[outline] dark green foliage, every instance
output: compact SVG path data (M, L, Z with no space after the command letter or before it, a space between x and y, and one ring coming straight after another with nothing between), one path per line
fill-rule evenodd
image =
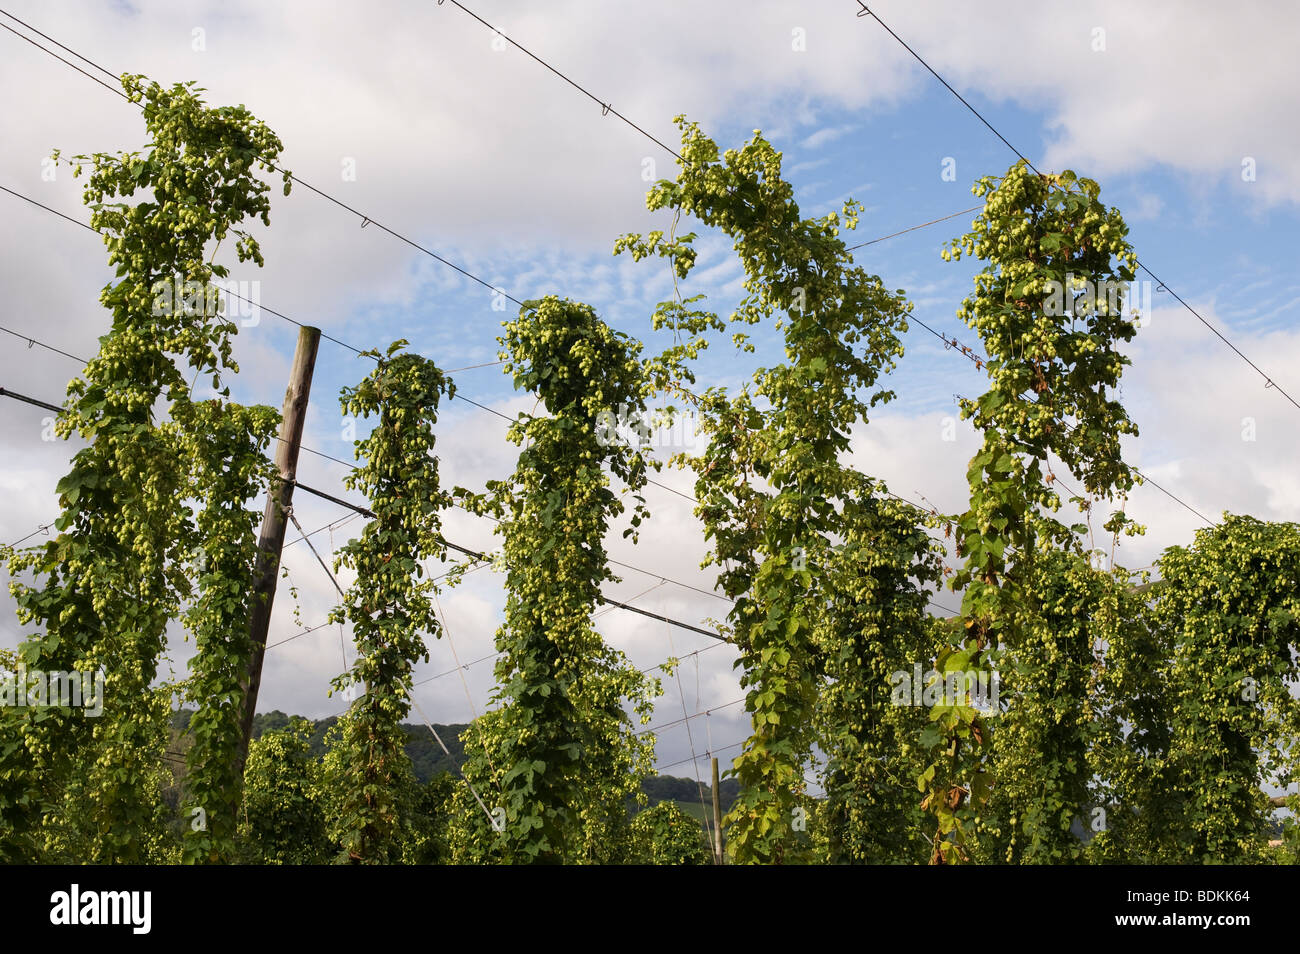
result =
M610 328L589 306L552 297L526 304L499 340L517 388L536 392L546 413L520 415L507 434L521 448L514 474L508 480L488 482L486 497L474 497L470 506L500 517L508 595L504 624L498 632L497 708L480 718L468 738L466 773L491 806L504 812L503 829L495 830L481 809L465 811L462 843L471 861L486 857L513 863L600 862L626 834L625 800L651 768L654 736L638 736L624 704L630 700L637 719L646 723L658 680L646 678L603 639L590 620L604 581L613 579L603 543L611 522L625 507L610 486L611 476L621 481L636 500L628 534L633 534L646 512L640 492L646 481L647 461L638 450L604 436L600 420L613 409L643 410L651 382L638 356L641 344Z
M259 735L250 746L245 772L244 804L240 828L242 861L261 864L319 864L327 862L333 853L331 844L327 837L322 785L323 768L311 750L309 739L311 725L303 718L284 720L283 726Z
M637 814L631 825L631 848L626 863L650 865L700 865L712 863L712 854L704 826L670 802L663 802Z
M278 417L273 409L231 403L221 375L239 371L231 356L234 324L218 319L214 278L228 277L228 267L215 261L222 242L233 236L237 260L263 263L258 241L242 228L249 219L269 224L269 186L257 176L279 157L279 138L243 107L205 107L192 83L166 88L126 74L121 83L130 101L141 104L149 140L145 151L73 157L74 177L88 171L84 194L93 228L102 233L115 278L99 295L111 318L96 355L72 383L54 430L63 439L76 435L86 442L56 489L60 497L59 536L9 557L9 571L20 622L35 628L21 647L22 660L34 671L105 671L104 716L84 719L80 712L49 710L5 730L0 745L0 857L19 841L31 858L68 852L59 832L80 831L85 840L70 849L82 861L147 861L154 845L163 740L152 695L169 623L182 617L198 648L186 686L198 706L189 776L190 806L209 821L186 830L186 860L217 860L230 855L239 791L236 763L239 684L251 646L243 634L256 516L245 508L271 470L263 453ZM201 374L221 395L213 401L192 401L193 381ZM66 829L48 822L66 814Z
M416 660L429 658L426 639L442 635L432 601L438 587L426 575L426 562L447 555L440 531L440 514L452 500L440 487L434 430L441 400L454 396L455 386L431 361L403 351L406 341L395 341L384 353L368 352L378 367L354 388L345 388L340 402L344 414L378 418L371 434L355 443L360 465L343 480L347 487L365 493L373 515L359 537L340 549L336 567L354 568L357 577L330 619L351 624L357 653L352 670L334 681L336 690L355 686L364 693L339 720L337 747L330 750L326 762L327 782L338 790L331 823L347 859L367 864L396 861L404 847L400 824L416 784L400 724L410 710L411 672Z

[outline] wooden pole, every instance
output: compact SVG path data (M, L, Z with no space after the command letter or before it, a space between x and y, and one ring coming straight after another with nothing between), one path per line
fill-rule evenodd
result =
M719 763L717 757L712 757L711 761L712 775L712 803L714 822L714 854L715 864L720 865L724 863L722 839L719 781Z
M249 747L261 678L267 636L275 594L289 510L291 505L300 446L320 336L320 329L305 326L300 329L289 383L284 400L283 414L275 460L278 477L269 489L254 570L249 626L252 648L248 672L242 683L242 735L238 758L238 770L241 776Z

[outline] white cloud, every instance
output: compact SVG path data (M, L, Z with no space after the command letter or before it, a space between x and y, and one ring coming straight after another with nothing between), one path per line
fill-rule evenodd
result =
M1149 221L1157 219L1160 215L1164 208L1164 202L1159 196L1149 193L1140 195L1130 207L1127 218L1132 221Z
M839 139L853 131L856 127L852 125L842 125L840 126L822 128L813 133L800 142L800 148L814 150Z

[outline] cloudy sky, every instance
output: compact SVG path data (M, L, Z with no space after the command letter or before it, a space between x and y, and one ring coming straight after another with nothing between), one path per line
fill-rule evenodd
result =
M1289 39L1300 33L1300 9L1277 3L982 3L882 0L871 7L1040 169L1072 169L1102 183L1102 199L1124 211L1139 256L1169 288L1147 287L1151 307L1130 353L1122 397L1142 432L1125 447L1128 458L1179 500L1144 486L1129 507L1148 533L1123 545L1118 561L1136 569L1154 560L1226 510L1276 520L1300 519L1295 408L1278 389L1300 398L1300 281L1295 270L1300 198L1300 93ZM666 267L610 255L616 236L670 226L669 217L645 211L647 180L676 175L674 157L448 2L385 0L359 5L288 2L87 2L4 0L3 9L113 73L138 72L163 83L196 80L211 104L244 104L282 137L285 164L306 181L521 301L552 293L592 303L616 327L650 340L649 313L672 289ZM851 196L866 206L854 245L970 208L975 178L1004 172L1015 156L852 0L621 4L576 0L472 0L466 6L671 147L679 144L672 117L685 113L726 149L760 129L778 148L804 214L826 214ZM449 370L495 361L500 320L492 292L304 188L283 199L275 190L271 228L259 230L267 267L232 273L263 304L364 350L402 338ZM97 294L111 276L95 235L0 192L0 292L0 386L58 404L79 363L27 341L29 337L85 359L108 324ZM144 124L136 108L9 32L0 32L0 185L84 221L79 184L44 161L54 147L68 154L140 149ZM980 371L917 324L891 383L900 396L856 433L854 460L900 495L953 512L963 507L965 465L977 442L957 416L955 397L983 391ZM598 626L642 668L683 657L656 710L661 768L690 775L692 752L734 756L747 728L732 650L708 638L618 610L602 611ZM332 604L332 585L302 542L285 551L301 614L285 589L277 599L260 705L320 718L346 707L327 687L352 655L337 627L316 628ZM699 562L706 547L684 496L649 487L653 518L636 547L613 536L612 556L630 567L607 595L700 626L727 613ZM417 703L436 722L468 721L490 702L492 637L504 604L499 575L482 569L440 598L448 629L417 673ZM0 403L0 541L22 539L58 515L53 491L73 449L43 438L48 412L10 400ZM916 316L942 334L976 342L954 316L975 268L941 261L938 248L969 225L965 215L863 247L856 260L914 301ZM504 420L457 400L443 414L438 437L446 480L477 489L514 468ZM240 318L238 399L280 406L295 341L294 326L264 312ZM350 351L322 341L304 443L333 458L353 455L336 396L369 366ZM704 293L724 315L739 297L741 272L727 241L700 228L700 263L682 294ZM456 373L460 393L508 415L532 408L494 365ZM297 514L325 557L360 526L345 510L299 494ZM768 334L757 356L738 356L720 341L701 364L700 384L740 385L773 348ZM344 466L305 452L299 478L342 496ZM492 525L457 511L446 520L450 540L490 550ZM1176 292L1272 378L1267 382L1171 297ZM0 645L14 646L22 633L5 596ZM691 475L665 469L660 483L689 493ZM191 650L176 638L171 660L180 675ZM665 450L689 449L689 433L665 438Z

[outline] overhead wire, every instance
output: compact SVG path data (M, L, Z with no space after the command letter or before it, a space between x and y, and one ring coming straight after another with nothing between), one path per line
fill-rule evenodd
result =
M698 633L712 638L726 641L726 637L719 634L682 621L656 614L607 597L602 594L597 598L604 604L616 607L663 622L667 622L679 628ZM373 511L294 480L294 486L308 493L355 511L370 518L374 517ZM479 561L488 561L487 555L483 552L462 546L444 537L443 541L447 547Z
M683 716L687 718L685 722L689 747L694 759L696 752L691 725L689 719L684 690L681 679L681 664L679 659L676 665L672 667L679 694ZM694 760L693 767L696 779L701 812L706 820L706 827L710 836L710 843L714 843L714 833L704 801L704 786L700 773L698 760ZM669 628L666 632L668 639L670 652L675 658L676 652L671 631Z
M716 753L725 751L742 746L749 740L747 738L712 750L707 754L711 757L716 757ZM690 761L690 758L687 758L663 765L656 766L661 773L667 769L672 768Z
M1017 148L968 101L959 93L922 57L895 32L878 14L871 10L863 0L856 0L861 8L857 14L858 18L869 17L873 19L947 89L1001 141L1037 175L1042 175L1027 156ZM1162 280L1147 266L1138 259L1137 266L1151 276L1152 280L1171 294L1177 301L1259 375L1265 382L1266 389L1275 389L1300 411L1300 403L1294 398L1212 324Z
M955 350L980 368L987 364L987 358L981 356L971 348L961 343L955 336L950 339L913 316L908 316L908 321L915 321L932 334L944 342L946 348ZM1215 525L1215 521L1211 520L1189 504L1135 467L1130 467L1131 471L1145 483L1149 483L1163 494L1211 526ZM1061 422L1069 431L1075 429L1067 422Z
M726 703L708 708L664 724L649 727L636 733L638 736L653 732L658 732L681 725L685 724L694 719L707 716L712 712L716 712L746 702L746 696Z
M0 396L6 397L44 409L56 412L62 411L62 408L57 405L19 393L0 386Z
M372 225L416 250L438 261L445 266L522 307L524 303L490 282L472 273L405 235L389 227L372 216L357 209L346 202L306 181L263 156L258 156L264 163L273 170L289 176L291 180L329 202L361 219L363 227ZM5 10L0 8L0 14L16 22L120 83L124 74L116 74L80 53L61 43ZM4 24L0 24L5 29L49 55L70 66L130 102L130 97L123 91L97 79L33 40Z

